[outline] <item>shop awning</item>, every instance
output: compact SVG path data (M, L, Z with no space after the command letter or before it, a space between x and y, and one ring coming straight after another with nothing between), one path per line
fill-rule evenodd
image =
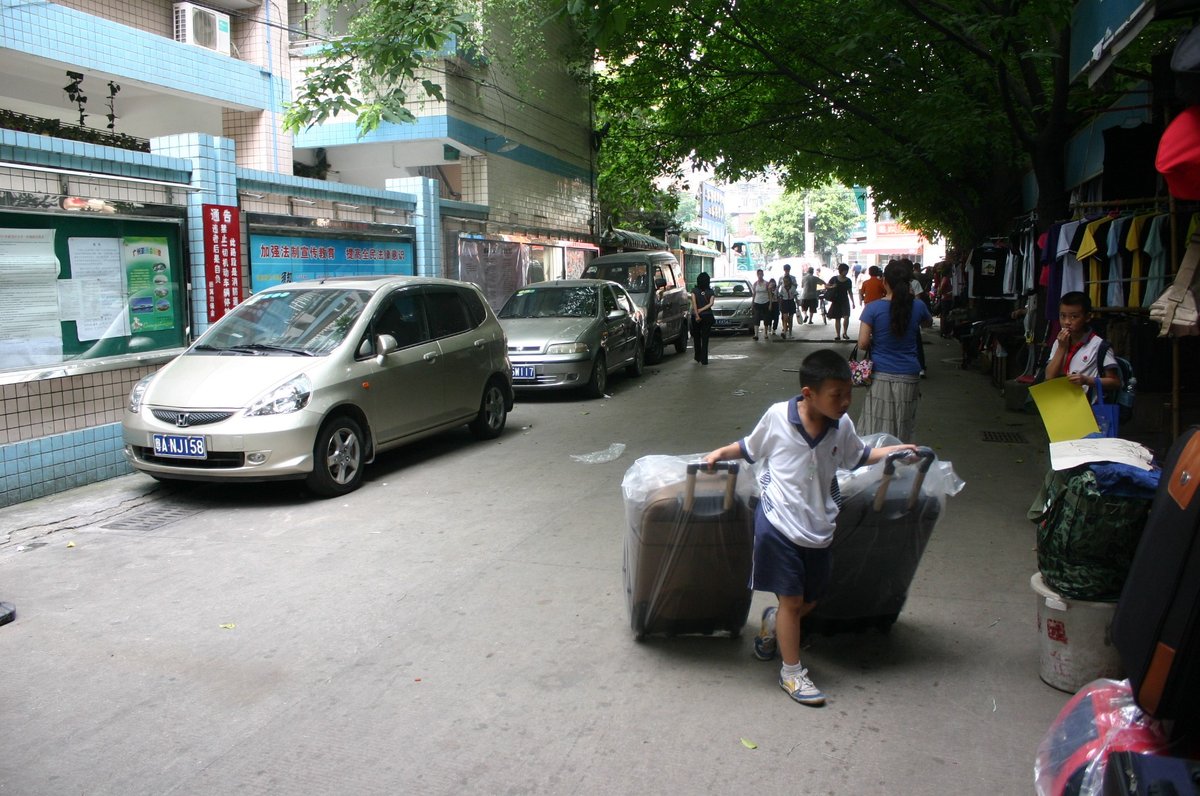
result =
M601 245L608 247L635 250L667 250L668 246L665 241L641 233L615 228L608 228L601 237Z
M912 246L898 245L893 247L882 247L866 248L848 251L847 254L870 255L914 255L923 253L923 247L919 246Z
M722 256L720 252L709 248L688 242L684 241L681 244L682 249L686 252L698 255L702 255L712 257L718 257Z

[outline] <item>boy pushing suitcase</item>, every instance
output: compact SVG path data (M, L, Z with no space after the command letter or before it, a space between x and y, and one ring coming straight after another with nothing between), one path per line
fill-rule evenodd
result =
M764 460L760 471L761 499L754 518L755 532L751 588L776 593L779 607L764 610L764 635L768 630L770 616L775 615L775 636L763 635L755 640L755 656L767 661L774 657L776 642L783 661L779 683L792 699L804 705L824 705L826 696L815 686L800 662L801 619L812 610L829 581L832 561L829 551L838 510L832 491L837 468L853 469L880 461L895 451L916 451L916 446L908 444L871 448L858 436L849 415L852 385L848 362L843 354L824 348L805 357L800 368L800 396L772 405L747 437L706 454L705 462L711 469L717 462L737 459Z

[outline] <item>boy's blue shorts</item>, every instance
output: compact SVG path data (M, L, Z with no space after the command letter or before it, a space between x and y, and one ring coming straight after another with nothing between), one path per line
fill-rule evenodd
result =
M755 515L755 533L751 589L770 592L783 596L803 596L805 602L816 602L824 595L829 585L832 568L832 556L829 548L813 548L796 545L776 529L766 517L760 502Z

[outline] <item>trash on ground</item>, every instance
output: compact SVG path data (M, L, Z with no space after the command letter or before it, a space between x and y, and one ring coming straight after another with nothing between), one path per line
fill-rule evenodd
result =
M757 744L745 738L740 739L742 745L749 749L753 750L758 748Z
M236 628L236 624L232 623L224 623L220 625L220 629L225 629L230 630Z
M624 443L614 443L606 449L585 454L571 454L571 459L585 463L603 463L615 460L622 454L626 447Z

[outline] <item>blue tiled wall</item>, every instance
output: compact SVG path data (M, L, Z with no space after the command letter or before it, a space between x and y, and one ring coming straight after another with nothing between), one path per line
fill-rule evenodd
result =
M122 430L120 424L109 424L0 446L0 506L7 506L132 472L123 453Z
M4 129L0 129L0 160L103 174L188 184L190 177L191 163L186 160L124 149Z
M291 96L290 86L285 85L282 91L271 91L271 75L260 70L259 66L201 48L184 44L60 5L47 2L0 3L0 47L66 64L82 71L97 71L120 78L135 80L217 100L249 110L281 110L278 98Z

